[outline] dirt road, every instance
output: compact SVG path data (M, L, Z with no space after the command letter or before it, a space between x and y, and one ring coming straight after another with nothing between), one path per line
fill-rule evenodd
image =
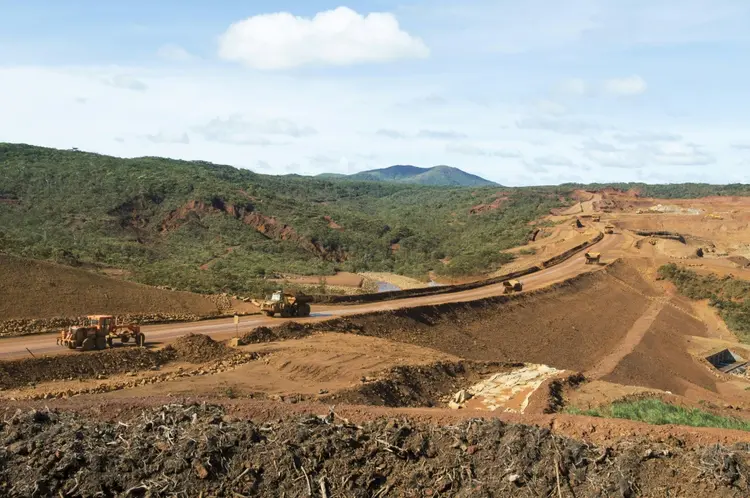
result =
M315 306L311 318L296 318L291 320L301 322L314 322L339 317L364 313L452 302L464 302L502 294L504 289L502 283L466 291L365 304L339 307L333 306ZM163 344L190 333L208 334L215 339L224 339L234 336L237 331L232 318L194 322L147 326L142 327L149 344ZM32 355L76 353L57 346L55 342L55 334L42 334L33 336L17 337L0 339L0 359L7 359ZM586 265L582 255L577 255L558 265L523 278L524 290L538 289L588 271L593 271L599 267ZM243 318L239 326L239 334L259 326L272 326L280 324L287 320L257 316ZM586 249L601 252L606 260L608 250L616 248L622 241L622 235L616 234L605 237L602 241Z

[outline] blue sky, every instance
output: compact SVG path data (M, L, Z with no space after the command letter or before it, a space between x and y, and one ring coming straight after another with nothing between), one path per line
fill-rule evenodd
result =
M73 147L126 157L152 155L208 160L275 174L348 173L395 164L453 165L507 185L555 184L568 181L747 182L750 176L750 3L738 0L570 0L562 3L550 0L382 1L325 2L315 1L80 1L0 0L0 116L0 140L58 147Z

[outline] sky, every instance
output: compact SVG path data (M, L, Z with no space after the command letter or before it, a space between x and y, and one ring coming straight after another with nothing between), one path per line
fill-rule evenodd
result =
M487 0L354 0L349 2L262 0L127 0L0 0L0 141L79 149L123 157L160 156L228 164L267 174L351 173L403 163L419 166L450 165L508 186L630 181L653 183L702 182L717 183L750 182L750 3L746 0Z

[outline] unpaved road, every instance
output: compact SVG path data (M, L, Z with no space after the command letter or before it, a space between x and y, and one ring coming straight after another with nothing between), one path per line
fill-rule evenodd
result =
M315 306L311 318L295 318L290 320L301 322L323 321L332 318L364 313L454 302L465 302L503 294L503 284L495 284L466 291L349 306ZM208 334L215 339L224 339L234 336L237 330L231 318L205 321L146 326L142 328L148 343L167 343L181 336L191 333ZM0 359L6 359L47 354L79 354L56 345L56 334L40 334L31 336L7 338L0 339ZM558 265L522 278L525 290L538 289L588 271L593 271L599 267L585 265L584 257L580 254ZM240 334L259 326L272 326L280 324L287 320L262 316L243 317L239 326ZM608 235L601 241L585 250L601 252L606 260L608 250L615 248L622 242L622 234Z

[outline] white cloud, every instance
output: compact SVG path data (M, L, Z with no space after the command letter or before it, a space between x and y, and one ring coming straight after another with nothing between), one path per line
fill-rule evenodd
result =
M559 83L558 87L558 91L564 94L575 96L583 96L587 94L589 88L587 83L583 79L579 78L569 78Z
M376 136L377 135L393 139L404 139L408 136L404 133L396 130L390 129L381 129L376 132Z
M667 132L657 132L641 131L639 132L620 133L613 135L613 138L618 141L626 144L648 142L663 142L680 141L683 137L679 134Z
M177 135L164 132L160 131L160 133L154 134L145 135L145 138L149 141L153 143L160 144L165 143L190 144L190 138L186 132Z
M281 135L296 138L306 137L316 134L317 130L309 126L303 126L286 119L275 119L251 121L238 114L234 114L224 118L214 118L204 125L194 127L194 131L203 136L206 140L230 144L257 145L271 145L272 143L261 135Z
M736 149L745 150L750 150L750 141L746 142L735 142L731 144L731 147Z
M522 154L515 150L497 149L467 144L447 144L445 150L448 153L459 154L461 155L483 157L512 158L521 158Z
M538 116L520 118L516 122L517 128L531 130L542 130L565 134L578 134L602 131L605 127L596 122L580 118L562 119L550 117Z
M648 147L648 149L656 162L664 165L679 166L702 166L715 163L716 160L714 156L699 145L690 143L666 143Z
M160 47L157 52L157 55L161 58L168 60L180 62L184 62L189 61L194 59L194 56L186 50L180 46L175 44L167 44Z
M432 139L441 140L456 140L468 138L466 134L459 132L447 130L429 130L423 129L418 132L417 137L420 138Z
M645 80L639 76L634 75L628 77L611 79L607 80L603 83L603 90L606 94L614 96L634 96L642 94L646 91L648 86Z
M548 114L558 116L566 113L567 109L564 105L553 101L547 100L541 100L537 102L536 106L539 111L545 114Z
M104 83L113 87L131 90L134 91L143 92L147 90L148 86L143 81L124 74L119 74L103 79Z
M429 56L429 50L422 40L402 30L395 16L389 13L371 13L364 16L346 7L339 7L333 10L318 13L312 18L296 17L286 12L258 15L232 24L219 40L219 56L225 60L241 62L252 68L267 70L285 69L308 65L349 65L361 63L378 63L410 58L423 58Z

